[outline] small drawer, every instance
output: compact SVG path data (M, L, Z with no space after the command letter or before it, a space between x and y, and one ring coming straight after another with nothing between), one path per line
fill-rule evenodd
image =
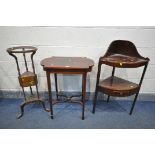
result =
M114 94L123 95L123 92L118 91L114 90L112 91Z
M38 83L37 80L37 76L36 75L34 76L20 77L19 76L19 80L20 86L25 87L33 86L37 84Z

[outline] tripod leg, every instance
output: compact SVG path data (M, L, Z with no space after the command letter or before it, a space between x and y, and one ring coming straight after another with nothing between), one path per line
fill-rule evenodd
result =
M45 101L40 100L39 101L42 105L44 110L48 112L50 112L50 110L48 108L47 110L44 102Z
M24 112L24 108L27 103L25 101L24 103L20 105L21 113L17 115L17 119L19 119L23 116Z

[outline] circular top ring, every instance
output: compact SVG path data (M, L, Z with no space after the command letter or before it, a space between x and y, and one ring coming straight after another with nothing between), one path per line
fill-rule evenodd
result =
M17 47L12 47L7 49L7 52L10 53L27 53L36 52L37 50L37 48L32 46L15 46Z

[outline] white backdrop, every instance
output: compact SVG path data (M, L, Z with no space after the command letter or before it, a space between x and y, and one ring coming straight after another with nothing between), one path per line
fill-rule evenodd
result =
M149 57L151 61L150 61L146 75L142 86L141 93L155 93L155 31L155 27L116 27L111 27L0 27L0 90L19 90L21 89L19 85L17 77L18 75L17 73L15 61L6 51L7 47L22 45L29 45L36 46L38 49L37 53L34 57L36 72L39 78L39 90L43 91L47 89L46 77L44 71L40 65L40 61L44 58L52 56L85 56L90 58L95 61L95 65L92 72L88 75L87 80L87 92L93 92L95 88L97 69L97 64L99 57L103 55L112 41L117 39L128 40L134 42L139 52L142 56ZM59 76L58 80L59 82L59 89L67 91L81 91L81 80L80 76L67 76ZM135 69L116 69L116 75L129 79L135 82L138 82L142 72L142 68ZM111 74L111 67L104 67L102 74L102 78L106 77ZM20 60L21 69L24 67L24 63L22 57Z

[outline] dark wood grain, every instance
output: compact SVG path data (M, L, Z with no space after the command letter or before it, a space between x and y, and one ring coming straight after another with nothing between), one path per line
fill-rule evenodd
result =
M135 94L139 89L139 85L135 83L131 82L127 80L125 80L121 78L115 76L111 76L111 77L105 79L99 82L99 86L98 84L99 90L100 90L106 94L110 95L111 96L129 96Z
M132 114L133 109L135 105L144 76L148 65L149 59L150 58L145 58L140 55L137 50L136 46L132 42L125 40L115 40L109 45L108 49L104 55L105 56L103 56L99 58L98 69L97 79L95 92L93 109L93 113L95 113L96 103L98 91L100 91L108 95L107 102L109 102L110 96L115 96L120 97L129 96L135 94L136 94L130 111L130 114ZM144 65L144 69L139 83L137 84L121 78L114 76L115 70L116 67L121 68L133 68L140 67ZM100 81L100 77L101 67L103 64L114 67L113 68L112 72L112 76L102 81Z
M49 57L51 58L47 58L41 61L41 65L46 69L63 69L67 70L65 69L69 70L72 69L76 70L77 68L77 70L82 69L91 69L94 64L93 60L89 59L85 57Z
M110 66L113 66L121 68L134 68L138 67L143 66L147 63L148 60L147 59L143 59L135 57L128 56L121 54L114 54L112 55L111 55L107 57L105 57L101 59L102 63Z
M135 45L132 42L124 40L116 40L111 43L107 51L104 56L100 58L101 63L104 64L111 66L113 66L121 68L134 68L138 67L143 66L150 60L147 58L142 57L138 52Z
M85 57L49 57L51 58L46 58L42 60L40 64L43 66L44 71L46 71L47 78L47 82L48 88L49 98L51 113L51 117L53 120L53 103L56 103L61 102L58 98L60 96L62 96L66 98L67 99L62 101L66 101L69 102L80 103L82 106L82 120L84 120L85 99L86 89L86 82L87 72L89 72L91 71L94 64L93 60L90 59ZM82 97L81 101L74 101L71 99L75 96L67 97L66 95L62 95L58 92L57 75L60 74L81 74L82 76ZM52 101L52 97L51 82L50 73L53 73L55 78L55 83L56 89L57 101L55 102ZM76 94L75 98L77 96Z

